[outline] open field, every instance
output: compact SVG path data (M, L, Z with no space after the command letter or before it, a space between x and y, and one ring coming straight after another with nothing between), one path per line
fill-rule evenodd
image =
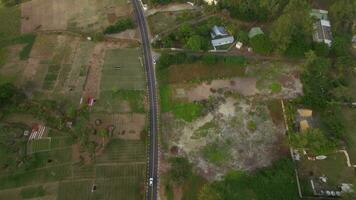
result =
M81 32L86 32L99 31L115 21L119 17L129 15L132 10L130 5L124 0L103 0L99 1L77 0L33 0L21 4L22 15L22 22L21 29L23 33L38 30L67 30Z
M140 49L136 48L129 49L127 48L124 49L115 49L107 51L105 57L104 65L102 73L101 89L102 91L107 90L141 90L145 89L145 84L144 71L141 61Z
M199 18L202 14L201 12L197 11L176 11L174 12L159 12L155 14L148 17L148 22L152 35L155 35L160 33L166 31L166 30L188 21L189 20L195 19Z
M1 37L5 37L12 36L10 37L18 36L20 33L20 28L21 22L20 20L21 12L18 6L9 8L5 8L0 5L0 19L1 23L0 28L0 35ZM1 38L0 41L4 39L5 38Z

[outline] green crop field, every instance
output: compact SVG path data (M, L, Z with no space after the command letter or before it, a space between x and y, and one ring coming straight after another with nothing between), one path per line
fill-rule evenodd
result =
M107 51L106 53L104 65L102 73L101 84L101 90L135 90L145 90L145 83L144 70L140 60L142 59L140 49L136 48L130 48L132 49L125 48L127 49L116 49Z

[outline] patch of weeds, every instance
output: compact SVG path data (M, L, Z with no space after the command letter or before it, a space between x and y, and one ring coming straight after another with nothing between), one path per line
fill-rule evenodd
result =
M48 71L46 75L44 80L43 89L45 89L49 90L53 88L56 80L57 80L58 74L60 70L61 66L59 65L51 65L48 67Z
M231 156L228 145L224 143L220 143L217 141L214 142L209 144L204 147L202 151L203 157L208 161L216 165L221 165L227 161L230 157Z
M86 65L82 65L80 69L79 77L80 76L86 76L87 74L87 66Z
M193 133L192 139L198 139L204 137L206 137L207 136L209 132L216 132L218 131L218 127L216 123L212 121L206 123Z
M143 91L127 90L119 90L115 92L113 96L118 96L121 100L125 100L129 102L130 108L132 112L136 112L141 113L145 112L144 105L144 97L145 93Z
M161 108L162 112L172 112L176 118L182 119L186 121L190 122L202 115L203 111L203 107L200 103L180 102L173 102L170 97L170 87L167 85L161 85L160 90L160 98Z
M36 38L36 35L32 34L28 34L21 36L18 38L18 42L22 44L26 44L23 48L19 53L19 56L21 60L25 60L28 59L34 43Z
M277 93L281 92L282 88L280 84L276 82L274 82L269 86L269 90L270 89L272 93Z
M249 120L251 121L249 121L248 120L247 127L250 131L255 131L257 129L257 125L253 120Z
M165 186L165 195L167 199L168 200L174 200L174 195L172 185L170 183L166 183Z
M27 199L38 197L41 197L45 195L45 191L42 186L37 186L39 187L33 187L25 188L21 190L20 194L22 198Z

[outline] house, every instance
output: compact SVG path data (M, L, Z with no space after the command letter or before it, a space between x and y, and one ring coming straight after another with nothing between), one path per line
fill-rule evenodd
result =
M328 19L328 11L324 10L312 9L311 13L310 14L315 20L314 24L313 25L314 32L313 35L313 40L316 42L322 42L326 44L330 47L332 43L332 39L331 26L330 22Z
M303 132L307 130L311 127L312 123L312 110L306 109L298 109L297 112L298 113L297 118L299 129L302 133Z
M211 42L214 48L218 46L221 46L227 44L232 44L234 41L234 37L230 35L226 32L225 28L221 26L217 26L215 25L212 29L210 34L211 34L212 39Z
M251 28L248 34L248 36L250 39L258 35L263 34L264 34L264 33L260 27L255 27Z

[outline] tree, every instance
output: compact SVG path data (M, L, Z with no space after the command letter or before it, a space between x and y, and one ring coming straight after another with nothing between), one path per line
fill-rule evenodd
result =
M186 158L180 157L175 157L170 159L171 168L169 171L169 176L170 176L172 181L179 183L181 183L185 180L192 175L192 166Z
M317 155L321 155L329 153L335 150L335 144L328 139L320 129L313 129L311 128L303 132L297 133L292 133L290 136L290 143L292 147L300 149L305 149L311 152L312 154Z
M337 1L333 1L333 4L331 5L329 13L330 13L330 18L332 23L333 33L336 34L340 34L342 35L351 33L352 26L356 17L356 1L352 0L339 0Z
M226 9L229 10L231 16L237 18L244 20L251 21L267 21L275 18L280 12L286 4L287 4L288 0L253 0L255 1L247 0L222 0L218 2L218 6L222 9Z
M306 54L307 60L306 58L306 63L304 66L304 71L301 76L301 80L303 84L303 91L304 95L302 98L303 103L306 105L316 109L320 109L325 108L328 102L330 101L331 95L332 84L328 76L328 74L330 67L330 63L328 59L324 58L317 57L314 52L310 52Z
M283 53L287 53L288 49L289 55L296 56L301 56L310 45L311 41L312 25L312 21L310 15L310 8L308 2L305 0L290 0L288 4L284 9L282 15L274 22L271 34L271 39L274 44L279 52Z
M330 50L328 45L322 42L314 42L312 46L313 50L316 54L317 56L322 57L327 57L329 54L329 50Z
M207 46L206 45L204 40L205 39L198 35L194 35L190 37L189 38L186 44L187 48L194 50L194 51L205 50Z
M271 42L269 37L264 34L260 34L256 36L252 38L251 37L250 43L254 51L260 54L268 54L272 52L273 47L272 42Z

